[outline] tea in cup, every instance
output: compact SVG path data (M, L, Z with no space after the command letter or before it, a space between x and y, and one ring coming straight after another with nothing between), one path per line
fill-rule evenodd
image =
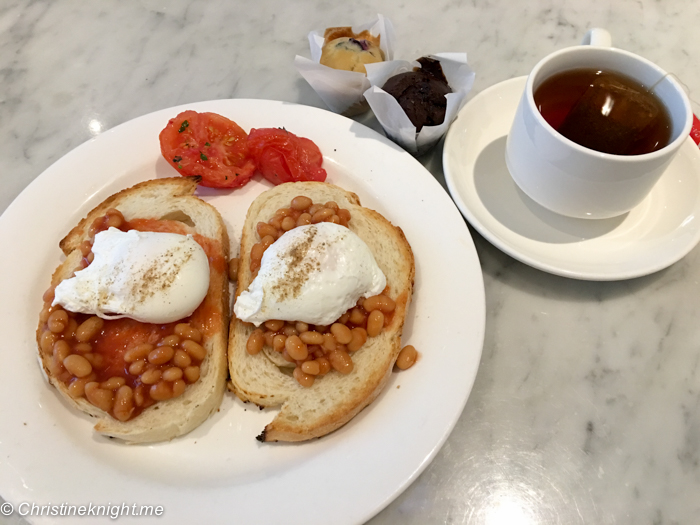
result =
M656 65L643 58L623 50L610 47L610 37L606 30L595 29L588 32L582 45L560 50L542 59L530 73L507 139L506 162L512 178L525 194L549 210L571 217L599 219L614 217L630 211L646 197L688 137L692 123L692 110L687 96L679 83Z

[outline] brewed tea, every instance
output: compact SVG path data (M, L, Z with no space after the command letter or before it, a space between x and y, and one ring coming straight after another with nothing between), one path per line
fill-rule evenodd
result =
M654 94L635 80L619 73L582 68L558 73L547 79L534 91L535 104L546 121L561 134L582 146L601 152L619 155L638 155L652 152L667 146L671 137L671 120L667 109Z

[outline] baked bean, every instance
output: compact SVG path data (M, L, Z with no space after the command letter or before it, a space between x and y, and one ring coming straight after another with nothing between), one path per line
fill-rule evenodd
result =
M228 272L229 278L232 281L236 281L238 273L239 259L234 257L229 260L228 268Z
M57 338L55 334L49 330L45 330L42 334L40 341L40 346L42 350L45 354L49 354L53 352L54 343L56 342Z
M340 219L337 214L333 214L326 222L328 222L336 224L340 224Z
M174 356L175 350L170 346L160 346L149 352L148 357L148 361L152 364L159 365L167 363Z
M347 350L353 352L357 351L363 346L367 339L367 331L362 328L358 327L352 329L352 339L347 345Z
M173 382L172 389L172 397L178 397L183 394L185 390L187 385L185 381L181 379L178 379Z
M276 238L276 236L266 235L261 241L262 246L263 244L263 251L265 251L275 242Z
M200 368L197 366L187 366L184 370L184 375L188 382L193 383L199 379L200 375Z
M264 337L264 344L270 347L272 347L273 343L273 340L276 334L273 332L268 330L266 331L265 331L263 335Z
M284 325L284 321L280 320L269 320L264 323L265 328L273 332L276 332L280 330Z
M321 204L312 204L312 206L306 211L312 216L318 211L325 207Z
M89 343L76 343L73 347L73 351L76 352L84 354L84 353L88 353L92 351L92 345Z
M143 343L131 348L126 351L123 358L126 363L131 363L138 360L146 358L150 352L154 349L154 345L147 343Z
M282 218L280 217L273 217L268 223L274 230L274 236L279 237L283 231L282 229L281 231L281 222Z
M330 351L335 350L336 348L336 340L334 336L330 333L326 333L324 334L323 335L323 341L322 345L325 350Z
M367 335L370 337L374 337L380 334L383 329L384 325L384 320L385 316L381 310L374 310L369 314L367 321Z
M66 340L74 339L75 332L78 326L77 321L73 318L69 316L68 322L63 332L63 335Z
M256 230L260 238L261 239L269 235L276 237L277 232L278 228L267 223L262 222L258 222L257 227L256 225Z
M264 251L263 245L260 243L255 243L251 249L250 258L250 270L254 271L260 268L261 261Z
M104 366L104 357L100 354L99 354L89 352L82 355L92 364L93 368L100 369Z
M305 212L300 215L296 222L297 227L311 224L311 222L312 216L308 213Z
M127 421L133 412L134 408L134 393L131 387L123 385L116 392L113 411L115 418L121 421Z
M292 199L290 207L294 210L303 211L308 209L313 203L312 199L306 196L301 195Z
M312 215L311 223L316 224L324 221L334 215L334 210L329 208L322 208Z
M69 395L73 398L79 398L84 396L85 392L85 385L90 382L95 381L96 376L94 373L82 378L77 378L72 381L71 382L68 387L68 391Z
M161 370L157 368L151 368L143 373L141 376L141 383L148 385L152 385L158 382L161 378Z
M87 256L92 250L92 243L89 241L84 241L80 243L80 253L83 254L83 257L87 257Z
M324 342L324 336L318 332L312 331L304 331L299 336L302 341L307 344L318 345L322 345Z
M206 357L206 349L199 344L190 340L186 340L181 343L181 347L194 359L201 361Z
M150 397L156 401L162 401L167 400L173 397L173 392L170 384L164 381L159 381L159 382L151 386L149 391Z
M178 367L170 367L162 372L161 376L163 380L172 382L182 378L183 374L183 370Z
M414 346L410 345L406 345L400 352L395 363L396 367L402 370L406 370L414 365L417 359L418 354Z
M288 362L292 363L296 363L296 360L291 357L288 353L286 349L284 349L282 353L282 357Z
M101 229L104 221L104 216L94 219L88 231L88 234L90 238L94 238L95 234Z
M262 350L264 343L264 333L260 328L256 328L250 335L247 341L246 348L248 354L253 355L257 354Z
M309 330L309 326L307 323L303 322L296 322L294 326L299 334L301 333Z
M330 331L334 336L337 343L344 344L348 344L352 339L352 335L351 331L348 327L343 324L338 323L334 323L331 327Z
M68 323L68 315L66 311L62 309L57 309L50 314L47 320L47 325L50 331L54 333L60 333L64 331Z
M315 360L314 360L304 362L301 366L301 371L307 374L315 376L319 374L320 370L319 363Z
M134 401L137 407L142 407L145 401L144 390L144 386L142 385L138 385L134 391Z
M292 209L290 208L279 208L275 213L275 215L281 219L282 219L286 217L292 215Z
M94 254L95 253L91 252L87 255L86 259L88 263L92 263L94 260Z
M336 213L339 217L341 221L341 223L345 222L346 223L350 221L351 217L349 210L343 208L339 208Z
M367 318L366 314L362 308L356 307L350 311L350 315L348 321L354 325L359 326L364 325Z
M290 230L296 227L296 221L293 217L289 216L286 216L281 222L281 226L282 228L285 232Z
M329 361L332 367L340 373L346 375L352 372L354 365L350 356L345 350L337 349L326 354Z
M273 338L273 342L272 346L274 350L278 352L282 352L284 350L286 343L287 336L286 336L282 334L278 334Z
M332 367L329 360L325 357L321 357L314 360L318 363L319 367L319 371L317 375L324 375L328 373L331 369Z
M185 351L181 349L177 349L172 360L173 364L181 368L189 367L191 363L191 358Z
M174 328L174 333L178 335L183 339L188 339L200 343L202 339L202 335L200 331L196 328L192 326L188 323L178 323Z
M321 325L315 325L314 327L315 331L320 332L318 333L324 334L329 331L329 326Z
M312 357L316 358L323 357L325 356L325 352L321 346L317 345L309 345L309 354L314 356Z
M66 356L63 360L63 364L67 371L76 377L80 378L89 375L92 371L92 366L90 362L82 356L77 354L73 354Z
M308 356L308 349L306 344L302 342L298 335L293 335L288 337L285 343L285 348L288 354L292 359L297 360L305 360Z
M70 347L66 341L62 340L57 340L54 344L52 348L52 353L55 360L57 364L63 364L63 362L71 353Z
M300 385L307 388L312 386L315 380L315 375L306 374L302 370L300 366L295 367L293 372L293 376L297 381Z
M288 337L294 335L298 335L298 332L294 326L290 325L286 325L282 330L282 333Z
M85 396L90 403L106 412L110 412L113 406L114 395L112 391L101 389L97 382L92 381L86 384L84 388Z
M350 317L350 313L349 312L345 312L338 320L337 323L343 324L344 325L348 322Z
M130 364L128 370L131 375L137 376L141 374L145 370L146 366L146 360L137 360Z
M55 286L50 286L44 293L42 297L42 298L45 303L52 303L55 295Z
M104 224L103 229L109 229L110 227L119 228L124 221L124 217L120 211L116 209L109 209L105 214Z
M330 201L325 203L325 207L328 208L335 210L333 211L338 211L339 209L339 208L338 204L334 201Z
M126 382L123 377L113 376L107 380L100 383L100 388L107 390L116 390L122 386L124 386Z
M378 309L385 313L389 313L394 311L396 304L394 300L387 296L382 294L370 297L364 300L363 305L364 309L368 312L370 312Z
M92 316L79 325L76 330L75 337L78 342L88 342L101 330L104 324L104 320L96 316Z
M172 334L162 338L157 344L157 347L166 346L177 347L181 341L181 337L176 334Z

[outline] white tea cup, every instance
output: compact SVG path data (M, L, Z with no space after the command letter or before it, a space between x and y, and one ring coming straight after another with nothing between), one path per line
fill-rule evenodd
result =
M537 203L554 212L571 217L597 219L614 217L630 211L646 197L688 137L692 124L692 110L686 93L675 79L653 63L635 54L611 47L610 33L602 29L592 29L586 34L581 45L567 48L553 53L542 59L534 68L528 77L507 141L506 150L506 163L513 179L523 192ZM544 118L535 104L534 93L543 81L560 72L581 68L592 68L619 73L635 80L650 90L668 110L671 123L671 136L667 146L652 152L636 155L619 155L604 153L579 145L556 131Z

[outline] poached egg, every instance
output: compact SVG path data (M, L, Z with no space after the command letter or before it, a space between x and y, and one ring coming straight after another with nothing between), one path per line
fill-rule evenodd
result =
M55 289L54 305L58 304L70 311L96 315L105 319L128 317L142 322L162 324L176 321L191 315L207 295L209 284L209 265L206 253L191 235L157 232L122 231L116 228L96 233L92 249L94 260L84 269L76 272L74 277L62 281Z
M285 233L264 252L258 274L248 288L240 294L234 305L234 312L241 321L254 323L256 327L268 320L302 321L310 324L327 325L336 320L357 302L360 297L369 297L381 293L386 286L386 279L365 242L345 226L324 222L316 224L297 227Z

